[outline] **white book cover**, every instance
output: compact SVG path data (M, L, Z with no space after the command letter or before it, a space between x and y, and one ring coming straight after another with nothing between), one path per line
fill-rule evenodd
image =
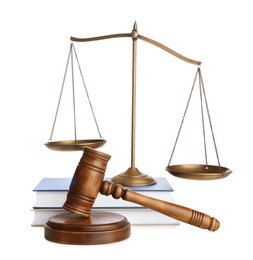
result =
M35 201L34 208L53 208L62 207L66 199L68 189L72 178L43 178L33 190L35 193ZM157 183L153 185L137 187L124 187L125 189L129 189L147 196L170 202L172 201L172 194L173 190L171 186L168 182L166 178L161 177L156 179ZM139 205L122 199L115 199L111 196L106 196L99 193L93 206L94 208L99 207L143 207Z
M92 211L100 211L113 212L124 216L127 218L131 225L179 225L178 221L172 218L160 213L150 209L146 208L134 208L128 207L126 208L93 208ZM44 226L50 217L56 215L61 214L67 211L62 208L53 208L49 209L32 209L32 210L34 214L34 218L32 224L33 227L40 226Z

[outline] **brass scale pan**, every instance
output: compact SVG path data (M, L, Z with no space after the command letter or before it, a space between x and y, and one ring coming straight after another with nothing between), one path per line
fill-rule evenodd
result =
M228 168L219 165L197 164L179 164L177 165L169 165L165 168L169 173L176 177L188 179L199 180L208 180L221 179L226 177L233 171ZM76 151L83 150L84 146L87 146L93 148L98 148L103 146L107 141L101 138L99 139L75 140L54 141L50 141L45 144L48 148L57 151ZM197 61L191 60L174 51L163 45L153 40L143 36L138 35L139 38L156 46L187 62L194 64L200 65L202 63ZM79 42L86 41L99 40L117 37L133 37L133 35L128 33L124 34L119 34L90 38L83 39L71 37L71 40Z
M86 139L84 140L71 140L55 141L51 141L44 144L49 148L49 149L57 151L79 151L83 150L85 146L86 146L96 149L94 148L98 148L102 146L106 143L106 140L102 139Z
M166 170L174 176L181 178L197 180L210 180L221 179L227 177L232 171L228 168L220 166L213 165L199 164L180 164L178 165L173 165L166 167Z
M107 142L101 136L95 116L88 93L83 77L83 76L77 56L74 46L71 43L70 47L65 73L63 81L61 93L62 93L65 82L66 75L68 66L70 60L70 56L73 60L73 50L76 57L76 61L77 61L80 73L83 80L83 84L85 88L90 105L97 128L100 138L96 139L81 139L81 140L76 138L76 120L74 120L75 135L75 139L73 140L68 140L52 141L52 137L56 120L61 99L61 94L59 99L53 126L51 134L49 141L45 143L46 147L52 150L57 151L82 151L86 145L86 147L95 148L93 149L98 148L104 145ZM72 63L72 71L73 69L73 61ZM74 111L74 119L75 117L75 109ZM72 73L72 78L73 76L73 71ZM73 84L73 80L72 79L72 85ZM74 102L74 107L75 105L75 100ZM74 85L72 87L74 88Z
M202 124L204 136L204 142L206 164L186 164L170 165L170 162L166 168L167 171L173 175L180 178L190 179L197 180L208 180L221 179L227 177L232 171L228 168L220 166L219 158L215 141L212 126L206 98L203 82L203 77L202 79L200 68L198 68L193 84L191 91L181 124L179 130L173 150L171 156L170 160L171 161L175 148L182 126L188 107L191 97L192 92L196 81L197 75L199 75L200 82L200 86L202 90L201 95L201 100ZM207 162L206 141L205 138L205 130L203 118L204 118L203 114L202 95L204 95L209 122L212 133L216 154L218 162L218 165L209 165Z

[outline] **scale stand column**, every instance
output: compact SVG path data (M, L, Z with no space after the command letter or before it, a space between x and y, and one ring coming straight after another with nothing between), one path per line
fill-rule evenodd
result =
M133 42L132 63L132 109L131 142L131 167L130 167L124 172L112 178L112 182L124 185L125 186L144 186L151 185L156 183L155 179L139 171L135 166L135 148L136 126L136 66L137 54L136 56L137 50L137 42L138 36L137 25L135 21L131 35L132 37Z

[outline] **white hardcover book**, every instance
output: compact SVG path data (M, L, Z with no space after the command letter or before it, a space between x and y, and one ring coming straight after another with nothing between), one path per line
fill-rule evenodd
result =
M179 225L178 221L172 218L160 213L147 208L134 208L129 207L125 208L92 208L92 211L101 211L112 212L125 216L131 224L132 225ZM33 209L34 215L34 219L32 223L33 228L34 227L39 226L43 226L47 222L50 217L56 215L61 214L67 211L62 208L52 208L50 209Z
M66 199L67 194L68 190L71 180L70 178L43 178L39 183L34 189L36 196L34 208L55 208L62 207ZM161 177L156 179L157 183L153 185L137 187L124 187L125 189L129 189L147 196L170 202L172 201L172 194L173 190L166 178ZM93 206L94 208L99 207L104 207L108 208L113 207L141 207L143 206L121 199L114 199L111 195L107 196L103 195L99 193L97 197Z

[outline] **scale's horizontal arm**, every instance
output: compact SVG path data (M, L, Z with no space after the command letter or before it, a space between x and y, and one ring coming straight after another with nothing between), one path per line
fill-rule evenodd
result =
M196 61L188 58L178 53L164 45L156 41L141 35L138 35L138 39L140 39L156 46L166 51L180 59L186 62L197 65L201 65L201 63L200 61Z
M193 60L186 57L178 53L164 45L156 41L146 37L138 34L136 30L133 30L132 33L123 33L107 35L94 37L86 38L81 38L71 37L70 39L71 41L80 42L85 42L101 40L109 39L114 38L130 37L135 40L140 39L156 46L175 56L180 59L186 62L196 65L201 65L201 62L199 61Z
M132 34L130 33L121 33L119 34L115 34L100 36L88 38L81 38L71 37L70 39L71 41L80 42L84 42L100 40L108 39L113 38L130 37L132 37Z

